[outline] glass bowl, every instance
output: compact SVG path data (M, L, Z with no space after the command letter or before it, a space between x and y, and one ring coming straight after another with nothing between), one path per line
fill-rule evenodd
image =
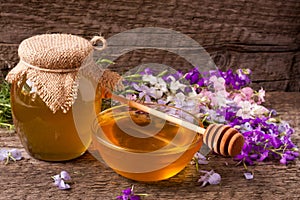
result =
M113 107L101 112L98 116L93 125L92 136L93 145L97 153L99 153L107 165L117 173L129 179L140 181L157 181L169 178L180 172L190 162L194 154L202 147L202 135L198 133L175 124L147 113L123 104L123 105ZM148 107L161 111L165 115L171 115L198 125L200 125L199 120L191 114L180 109L164 105L151 104L147 104Z

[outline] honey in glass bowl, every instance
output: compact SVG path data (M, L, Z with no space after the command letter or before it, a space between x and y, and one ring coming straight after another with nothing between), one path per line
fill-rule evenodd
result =
M109 167L119 174L127 178L139 181L157 181L169 178L180 172L190 162L194 155L200 148L202 144L202 135L170 122L158 118L141 111L122 105L111 108L100 113L93 127L93 144L95 148ZM195 124L199 125L198 120L190 114L179 109L162 105L147 105L164 112L167 110L182 116Z

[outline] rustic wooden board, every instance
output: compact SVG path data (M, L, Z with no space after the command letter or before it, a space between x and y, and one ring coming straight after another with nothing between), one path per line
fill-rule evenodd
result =
M294 91L300 91L299 53L300 7L300 2L296 0L279 1L273 0L251 0L247 1L241 0L209 1L205 0L195 1L187 0L157 1L123 0L107 1L90 1L82 0L65 2L56 0L44 2L26 0L24 1L0 0L0 69L5 69L9 66L13 66L18 62L17 49L18 44L24 39L37 34L50 33L69 33L79 35L88 39L97 34L101 34L107 38L124 31L139 27L160 27L172 29L186 34L198 42L209 52L220 68L227 68L250 67L254 72L253 78L256 88L262 86L269 90ZM121 62L117 71L123 71L127 67L136 66L142 59L144 55L129 54L126 60L129 62ZM171 66L188 66L177 59L172 59ZM166 60L163 55L157 62L162 62ZM2 71L6 74L7 70Z
M244 170L242 166L234 166L237 164L232 159L209 154L209 164L201 167L202 170L208 170L213 169L223 177L220 185L210 185L201 189L197 183L199 175L195 170L194 166L188 165L184 170L174 177L167 180L155 183L141 183L129 180L118 175L111 170L105 167L88 153L79 158L72 161L54 163L39 161L32 158L28 155L22 147L15 133L7 131L1 130L0 135L0 147L18 148L22 150L24 158L20 161L6 165L0 162L0 176L1 200L14 199L23 200L42 199L114 199L120 193L122 189L135 185L136 192L151 194L145 199L149 200L156 199L265 199L299 199L300 165L299 159L292 163L286 166L275 162L265 162L249 168L254 171L254 180L246 180L243 176ZM282 118L289 121L296 131L292 138L295 143L300 147L300 120L299 116L300 108L300 93L288 93L276 92L267 94L267 106L276 109ZM71 175L74 181L71 191L60 191L54 186L50 177L60 172L62 170L67 170Z

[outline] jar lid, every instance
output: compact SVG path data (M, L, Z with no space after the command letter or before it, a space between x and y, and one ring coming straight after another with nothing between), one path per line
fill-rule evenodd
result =
M76 99L78 87L77 75L79 68L83 65L87 64L87 60L94 61L91 59L94 47L92 43L96 40L90 41L78 36L67 34L44 34L31 37L22 41L18 49L18 52L20 59L19 63L8 73L6 80L11 83L16 82L20 84L25 77L32 82L33 87L35 87L37 95L41 98L53 113L60 109L64 112L68 111ZM103 42L103 48L105 48L105 40L101 37L96 37Z
M39 35L23 40L19 46L18 53L21 61L25 61L25 62L37 67L44 69L75 69L80 67L84 59L90 54L93 49L92 44L87 40L81 37L73 35L67 34L46 34L42 35Z

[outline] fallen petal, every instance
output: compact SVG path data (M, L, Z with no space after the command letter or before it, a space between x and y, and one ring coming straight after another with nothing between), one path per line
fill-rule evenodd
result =
M220 174L214 172L213 174L209 176L208 182L213 185L215 184L219 184L221 180L221 178Z
M54 184L57 186L59 186L62 179L61 179L59 175L54 175L56 176L52 176L53 180L54 180Z
M203 181L202 185L199 187L205 187L207 185L208 181Z
M6 160L8 155L8 151L5 149L0 149L0 161L2 161Z
M254 178L254 175L252 173L248 172L247 172L245 173L244 174L245 178L248 180L250 180Z
M207 160L198 159L198 164L200 164L205 165L209 163Z
M67 181L71 180L71 178L68 172L64 171L61 171L60 176L63 180Z
M206 175L202 176L198 179L198 182L207 182L208 180L208 176Z
M10 152L12 157L16 160L21 160L22 159L22 155L20 150L16 149L11 149Z
M58 188L59 186L59 189L63 190L70 189L70 185L65 183L62 179L59 183Z
M221 178L220 174L214 172L213 170L209 171L200 170L199 172L205 173L205 175L201 176L199 180L198 181L198 182L202 182L201 188L202 187L203 187L208 183L213 185L214 184L219 184L221 180Z

